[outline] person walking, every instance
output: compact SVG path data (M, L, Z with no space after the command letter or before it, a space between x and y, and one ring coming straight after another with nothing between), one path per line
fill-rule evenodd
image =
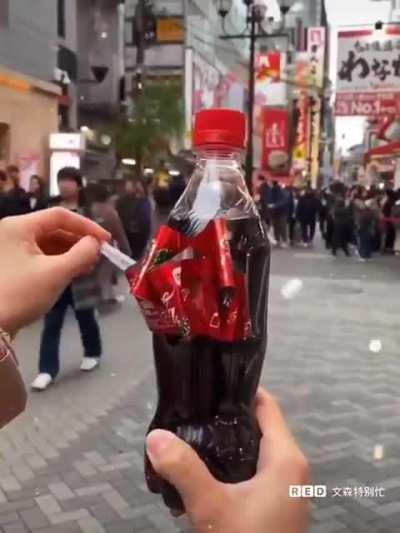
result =
M59 354L61 334L67 308L72 307L79 326L84 353L80 369L84 371L92 371L98 366L102 352L102 346L99 326L95 313L95 307L100 300L101 290L96 268L93 273L76 279L65 289L50 311L46 314L41 339L39 361L39 374L31 385L34 390L43 391L54 381L60 370ZM58 181L60 196L53 203L76 213L92 218L91 214L82 192L82 176L77 169L70 167L63 167L58 174Z
M45 185L43 180L40 176L36 175L32 175L30 181L30 191L28 195L29 199L30 207L30 211L33 212L41 210L47 208L48 202L45 191Z
M396 201L396 194L391 190L387 190L382 200L381 204L382 226L381 251L382 254L393 254L394 244L396 235L395 227L392 220L392 211Z
M293 186L289 186L286 190L287 195L288 199L288 207L287 211L288 221L288 227L289 241L291 246L295 246L296 242L296 226L297 222L296 215L298 203L298 198L296 190Z
M376 214L372 208L372 200L367 200L358 215L358 244L359 258L362 262L370 259L372 255L374 242L375 228L378 222L376 218Z
M269 212L275 240L278 247L287 247L287 223L288 201L288 197L286 193L276 180L274 181L272 187L267 192L267 205Z
M18 167L14 165L9 165L6 170L8 185L7 183L4 201L5 216L13 216L30 213L30 208L29 195L20 185L20 175Z
M333 256L337 256L337 251L340 247L348 258L350 255L349 248L349 244L353 230L353 219L350 207L345 205L345 200L340 197L336 200L333 212L333 224L332 247L332 252Z
M146 193L144 185L141 181L132 182L128 181L125 186L125 191L117 201L116 208L123 225L131 250L132 258L139 261L145 250L151 234L151 205Z
M297 218L301 226L303 245L307 247L312 247L315 235L317 218L320 208L320 204L315 192L313 190L309 184L306 189L301 192L299 199L297 209Z
M123 227L119 216L111 201L111 195L105 186L97 183L92 183L84 190L89 204L93 220L111 234L113 244L122 252L127 255L131 255L131 250ZM115 268L108 260L102 258L98 266L98 278L101 288L101 308L104 309L119 303L114 290Z

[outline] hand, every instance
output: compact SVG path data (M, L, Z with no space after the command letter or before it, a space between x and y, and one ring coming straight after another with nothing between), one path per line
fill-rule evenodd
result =
M76 277L89 272L95 265L99 257L100 241L110 240L109 234L92 221L62 208L53 208L28 215L5 218L0 223L0 327L13 336L22 327L35 320L50 309L64 289Z
M155 430L147 436L147 452L155 470L165 479L174 485L181 495L189 518L196 532L231 533L302 533L306 531L309 518L309 502L303 499L293 499L289 497L289 485L309 484L309 472L307 462L297 445L285 422L276 400L261 388L256 399L256 413L263 436L260 446L260 452L257 473L253 479L239 484L224 484L215 480L193 449L170 432Z

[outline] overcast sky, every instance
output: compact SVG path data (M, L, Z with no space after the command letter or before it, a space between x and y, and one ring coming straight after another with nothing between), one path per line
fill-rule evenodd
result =
M379 20L386 22L389 17L391 2L388 0L381 1L363 0L325 0L329 21L332 25L363 24L373 23Z

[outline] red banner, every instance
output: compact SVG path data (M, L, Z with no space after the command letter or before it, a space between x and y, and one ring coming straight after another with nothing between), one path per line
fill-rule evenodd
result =
M279 174L283 172L287 171L289 159L289 119L287 109L269 107L265 107L263 111L263 135L262 168L271 172Z
M397 115L400 113L400 92L385 92L381 93L361 92L356 93L339 93L336 95L335 114L338 116L372 116Z

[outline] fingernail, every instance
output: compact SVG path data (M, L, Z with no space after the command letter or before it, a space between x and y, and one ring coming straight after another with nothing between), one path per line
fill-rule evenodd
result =
M174 434L170 432L162 430L154 430L147 436L146 443L146 447L147 453L151 462L154 463L160 460L165 452L165 451L176 438Z

